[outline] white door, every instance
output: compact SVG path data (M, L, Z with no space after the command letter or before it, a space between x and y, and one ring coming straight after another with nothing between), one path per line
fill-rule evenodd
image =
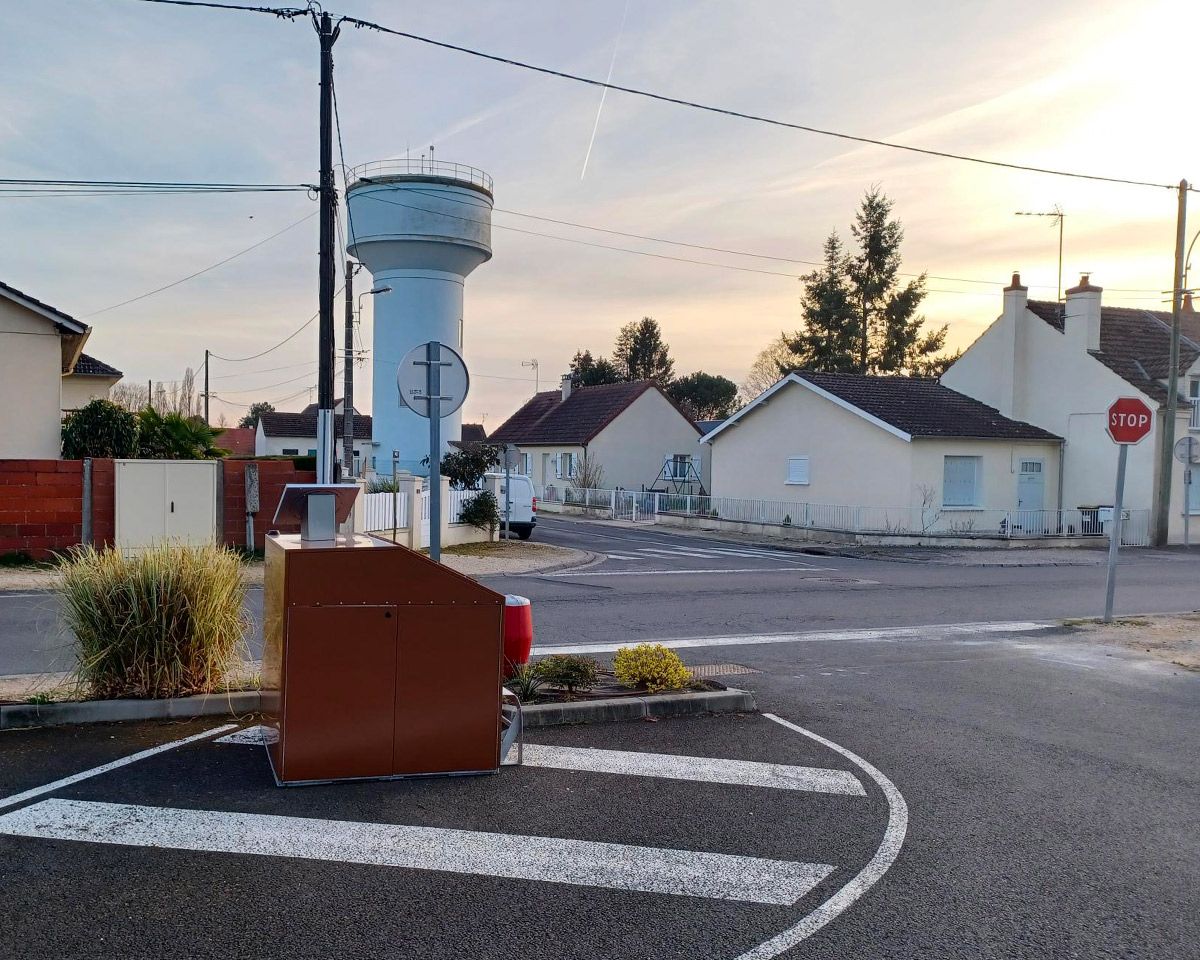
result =
M167 491L166 534L169 539L195 545L214 543L216 536L216 461L171 461L166 463Z
M216 502L218 461L116 460L115 465L115 540L117 548L126 553L140 550L154 543L169 540L197 545L216 542Z
M1022 460L1020 464L1020 472L1018 477L1017 496L1017 506L1020 511L1041 511L1044 507L1044 475L1043 471L1044 463L1040 460Z

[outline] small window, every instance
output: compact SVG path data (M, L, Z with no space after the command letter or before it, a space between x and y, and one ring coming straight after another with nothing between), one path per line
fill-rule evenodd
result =
M281 450L283 456L297 456L299 453L298 448L285 448Z
M980 458L971 456L944 456L943 506L978 506L980 498L979 494Z
M528 453L522 453L520 456L520 472L526 476L530 476L532 467L531 455Z
M1037 474L1042 472L1043 466L1042 462L1038 460L1023 460L1021 464L1020 472L1024 474Z
M808 456L801 457L789 457L787 463L786 485L808 485L810 481L810 461Z
M560 479L569 479L573 477L575 473L575 465L573 453L567 452L556 455L556 476Z
M309 456L314 458L317 454L317 450L314 448L309 448L307 454Z
M665 457L666 479L682 481L690 478L692 460L689 454L675 454Z

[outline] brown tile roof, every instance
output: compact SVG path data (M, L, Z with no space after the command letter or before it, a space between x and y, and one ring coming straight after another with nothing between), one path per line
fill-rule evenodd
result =
M123 377L123 372L89 355L81 353L72 371L72 375L81 376L116 377Z
M259 421L266 436L302 437L315 439L317 434L317 415L315 411L298 413L276 412L264 413L260 415ZM357 414L353 418L355 439L371 440L372 436L372 416ZM335 438L343 436L343 417L337 414L334 418L335 430Z
M914 437L968 438L1058 441L1059 437L1031 424L1006 418L995 409L945 386L936 380L902 376L881 376L797 371L797 376Z
M460 441L465 443L482 442L486 441L488 437L483 424L475 423L462 423L461 429Z
M256 432L255 428L246 428L236 427L221 430L218 434L216 440L216 445L230 451L231 455L238 456L253 455L255 451L255 440Z
M1101 306L1100 350L1092 353L1098 360L1127 382L1160 403L1165 403L1168 398L1167 388L1161 381L1169 378L1170 333L1172 318L1171 312L1119 307ZM1200 357L1200 316L1191 311L1185 311L1182 316L1178 374L1183 375ZM1030 300L1027 305L1029 310L1060 332L1064 332L1063 305L1052 302Z
M539 392L490 435L488 440L521 445L575 445L588 443L614 419L647 390L658 389L653 381L645 380L604 385L575 387L566 401L562 401L560 390Z

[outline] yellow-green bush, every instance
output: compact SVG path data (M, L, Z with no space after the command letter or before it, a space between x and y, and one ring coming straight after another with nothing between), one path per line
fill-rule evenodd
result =
M150 698L185 696L218 690L243 652L246 624L240 557L233 551L215 546L193 547L164 543L127 558L114 550L78 549L64 563L60 588L64 620L76 637L77 675L92 696Z
M618 649L614 657L614 672L618 680L629 687L643 686L651 692L686 688L692 681L693 676L676 653L661 644L640 644L634 647L623 647Z

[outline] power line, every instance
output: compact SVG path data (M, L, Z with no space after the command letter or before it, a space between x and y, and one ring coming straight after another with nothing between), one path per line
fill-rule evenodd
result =
M128 304L139 301L179 285L213 270L257 248L278 237L315 216L317 212L313 212L298 220L269 236L240 251L202 269L158 288L90 313L83 316L90 318Z
M600 88L608 89L688 108L843 140L931 156L1008 169L1104 182L1176 190L1178 185L1103 176L969 156L834 131L706 104L636 88L619 85L498 55L400 30L352 17L342 17L340 21L365 28L503 64Z
M298 328L282 340L267 349L255 354L239 358L227 357L210 352L210 357L227 362L244 362L261 357L277 349L293 339L319 317L319 312L308 319ZM340 286L334 294L335 298L344 288Z
M267 13L281 18L290 20L308 13L308 8L279 8L210 2L206 0L141 0L141 2L188 7L194 7L252 12Z
M172 181L96 180L36 178L0 178L0 190L19 190L30 192L45 190L53 192L77 189L90 189L135 192L139 191L158 192L239 192L287 192L310 191L316 188L310 184L264 183L240 183Z

